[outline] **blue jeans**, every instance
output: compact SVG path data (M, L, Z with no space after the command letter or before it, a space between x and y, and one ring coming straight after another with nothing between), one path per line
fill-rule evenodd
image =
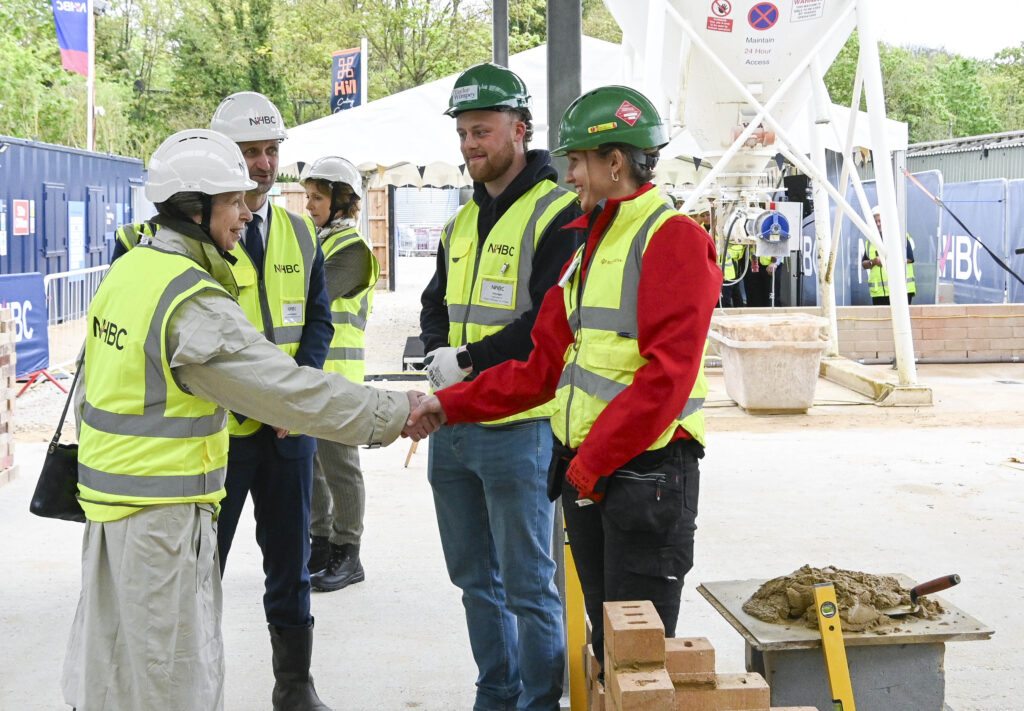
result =
M493 428L468 423L445 427L430 437L428 475L432 488L443 550L450 579L461 589L472 651L478 667L477 693L473 711L558 710L562 687L565 651L561 604L553 578L556 566L550 556L554 508L546 494L546 475L553 435L546 419Z

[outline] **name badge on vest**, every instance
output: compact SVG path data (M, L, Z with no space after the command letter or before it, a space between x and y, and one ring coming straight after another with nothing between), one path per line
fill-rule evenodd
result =
M481 281L480 301L486 304L511 308L513 305L515 290L515 284L510 280L501 280L494 278L484 277Z
M282 323L286 325L302 323L303 319L304 305L302 301L297 302L284 302L282 305Z

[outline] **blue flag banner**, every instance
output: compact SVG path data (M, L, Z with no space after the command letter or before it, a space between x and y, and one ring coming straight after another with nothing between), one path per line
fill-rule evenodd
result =
M332 72L332 89L331 108L333 113L360 106L362 102L361 69L363 59L361 49L357 48L342 50L333 53Z
M89 3L85 0L51 0L59 48L64 69L88 76L89 71L88 52L88 21Z
M49 364L49 352L47 322L47 308L44 285L44 279L42 273L23 273L25 274L0 275L0 308L11 309L14 319L16 364L15 375L19 378L46 369Z
M942 217L938 256L938 273L940 283L954 284L954 299L956 303L1003 303L1008 275L991 257L947 212ZM945 184L941 198L977 238L1006 263L1006 210L1008 185L1004 178L974 182Z

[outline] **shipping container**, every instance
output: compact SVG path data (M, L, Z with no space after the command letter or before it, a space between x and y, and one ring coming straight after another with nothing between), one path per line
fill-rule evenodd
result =
M35 272L48 274L109 264L116 227L133 219L135 211L148 204L142 195L144 166L141 160L117 155L98 153L35 141L0 136L0 274Z

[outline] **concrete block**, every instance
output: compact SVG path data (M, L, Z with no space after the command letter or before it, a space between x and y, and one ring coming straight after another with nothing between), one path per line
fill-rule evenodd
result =
M853 691L858 711L893 711L897 709L912 709L916 711L944 711L944 644L931 644L905 644L849 646L846 650ZM822 649L818 648L763 652L747 649L747 669L763 669L764 676L770 686L771 703L775 706L808 706L819 709L833 709Z
M607 697L605 687L599 683L595 682L588 687L588 711L610 711L609 705L606 702Z
M651 601L604 602L605 670L629 665L654 663L664 665L665 659L665 628Z
M590 682L596 682L601 671L601 666L598 660L596 659L592 645L588 643L583 648L583 667L586 679Z
M605 677L608 682L608 694L612 701L612 708L616 711L674 711L676 707L675 702L675 692L672 682L664 667L650 671L622 672L616 671Z
M739 673L737 674L717 674L714 687L703 685L679 685L675 686L676 711L768 711L770 704L770 693L769 686L761 675L754 673Z
M713 684L715 680L715 650L707 638L667 638L666 643L666 667L673 684Z

